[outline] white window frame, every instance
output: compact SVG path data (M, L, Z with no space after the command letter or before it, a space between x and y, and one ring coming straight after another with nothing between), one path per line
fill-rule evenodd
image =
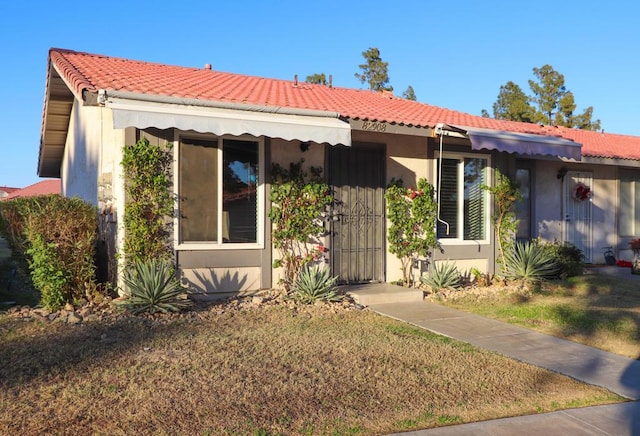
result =
M483 159L486 161L485 174L486 179L485 184L491 188L492 182L490 175L491 163L491 156L487 154L478 154L459 152L445 152L442 153L442 159L454 159L458 160L458 170L462 177L458 177L458 207L458 220L457 225L459 234L454 238L438 238L438 243L444 246L449 245L466 245L489 244L491 231L491 220L490 220L492 208L488 191L484 191L484 198L486 206L485 219L485 238L481 240L464 240L464 159ZM436 200L438 197L439 179L440 175L439 170L440 152L436 150L434 162L434 171L436 183L435 187L436 191Z
M640 176L632 171L622 171L619 176L619 185L618 190L619 200L618 200L620 208L622 206L623 198L622 185L625 181L632 182L631 189L631 201L633 202L632 227L632 234L627 234L623 233L622 225L621 223L623 218L622 213L619 213L617 218L620 237L625 238L636 238L640 232L640 226L636 226L637 219L635 211L637 209L636 204L636 192L639 187L640 189Z
M176 208L178 212L174 218L174 246L176 250L241 250L264 249L265 193L265 156L264 137L256 137L249 135L234 136L230 135L224 135L220 136L205 134L178 132L174 140L174 166L173 189L176 200ZM257 214L256 243L224 243L221 238L215 242L181 242L180 227L180 205L179 201L180 189L179 185L180 175L180 146L182 138L189 138L217 142L217 173L219 178L217 187L218 191L217 200L217 211L221 214L223 210L222 180L223 168L223 140L230 140L249 141L258 143L258 165L259 171L257 182ZM217 233L223 235L223 220L219 215Z

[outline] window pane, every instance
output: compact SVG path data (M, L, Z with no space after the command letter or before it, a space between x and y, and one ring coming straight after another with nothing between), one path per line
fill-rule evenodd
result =
M620 198L619 219L620 235L629 236L633 235L633 217L634 213L633 200L633 190L632 188L633 182L628 179L625 180L621 180L620 187Z
M628 235L633 236L638 236L638 232L640 231L640 181L637 179L631 182L631 191L633 200L633 204L634 208L629 209L633 211L633 215L630 217L631 225L632 226Z
M223 242L238 243L257 243L257 212L258 144L252 141L224 140L223 151Z
M445 224L439 221L437 223L437 234L438 238L458 238L458 160L454 159L442 159L440 190L440 219L444 221L449 225L448 232Z
M480 187L486 183L485 177L486 159L465 158L464 163L464 240L481 240L485 239L486 196L484 190Z
M186 139L181 142L179 171L180 219L180 238L182 242L209 242L217 240L217 195L216 182L217 160L217 141L206 141Z
M517 237L518 240L529 240L531 236L531 201L530 197L531 193L531 183L530 168L520 168L516 170L516 182L519 188L518 189L522 199L516 203L516 219L518 220Z

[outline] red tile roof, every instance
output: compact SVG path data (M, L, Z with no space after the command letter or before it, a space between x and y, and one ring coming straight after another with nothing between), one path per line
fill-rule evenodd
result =
M61 180L57 179L50 179L38 182L21 189L18 189L12 192L7 196L0 199L1 200L8 200L20 197L31 197L40 195L57 194L61 194Z
M412 126L433 127L438 123L562 137L583 144L582 154L586 156L631 159L640 159L640 137L622 135L491 119L404 99L373 91L324 86L286 80L270 79L197 68L192 68L138 61L59 49L51 49L50 58L67 84L79 98L85 91L96 93L101 89L123 91L135 93L214 101L329 111L338 113L345 118L379 121Z
M19 188L3 186L0 186L0 192L4 192L8 194L12 192L21 189Z

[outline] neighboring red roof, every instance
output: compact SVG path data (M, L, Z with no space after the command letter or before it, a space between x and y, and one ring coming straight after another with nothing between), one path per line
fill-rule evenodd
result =
M8 194L21 188L10 187L4 186L0 186L0 192L4 192Z
M1 200L8 200L20 197L31 197L40 195L57 194L61 194L61 180L57 179L51 179L38 182L21 189L16 189L7 196L0 199Z
M334 87L282 80L227 73L205 69L183 67L118 58L59 49L50 49L50 59L76 96L82 96L84 91L96 93L101 89L123 91L134 93L213 101L330 111L335 112L346 118L379 121L412 126L433 127L440 123L505 131L563 137L583 144L582 151L583 156L640 159L640 137L622 135L491 119L404 99L373 91Z

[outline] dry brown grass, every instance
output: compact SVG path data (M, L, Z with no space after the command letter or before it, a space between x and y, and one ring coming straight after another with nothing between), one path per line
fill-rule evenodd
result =
M297 311L278 306L217 314L206 310L187 318L167 321L128 317L111 323L92 323L76 326L19 321L0 314L0 433L5 434L348 434L375 434L532 413L622 400L618 397L601 389L388 319L366 311L334 311L313 307Z
M511 292L507 289L499 289L479 295L465 295L463 290L458 294L462 297L442 302L450 306L520 325L545 333L561 337L635 359L640 358L640 281L638 277L625 274L607 275L597 272L597 268L587 274L558 282L549 282L534 292L526 294Z

